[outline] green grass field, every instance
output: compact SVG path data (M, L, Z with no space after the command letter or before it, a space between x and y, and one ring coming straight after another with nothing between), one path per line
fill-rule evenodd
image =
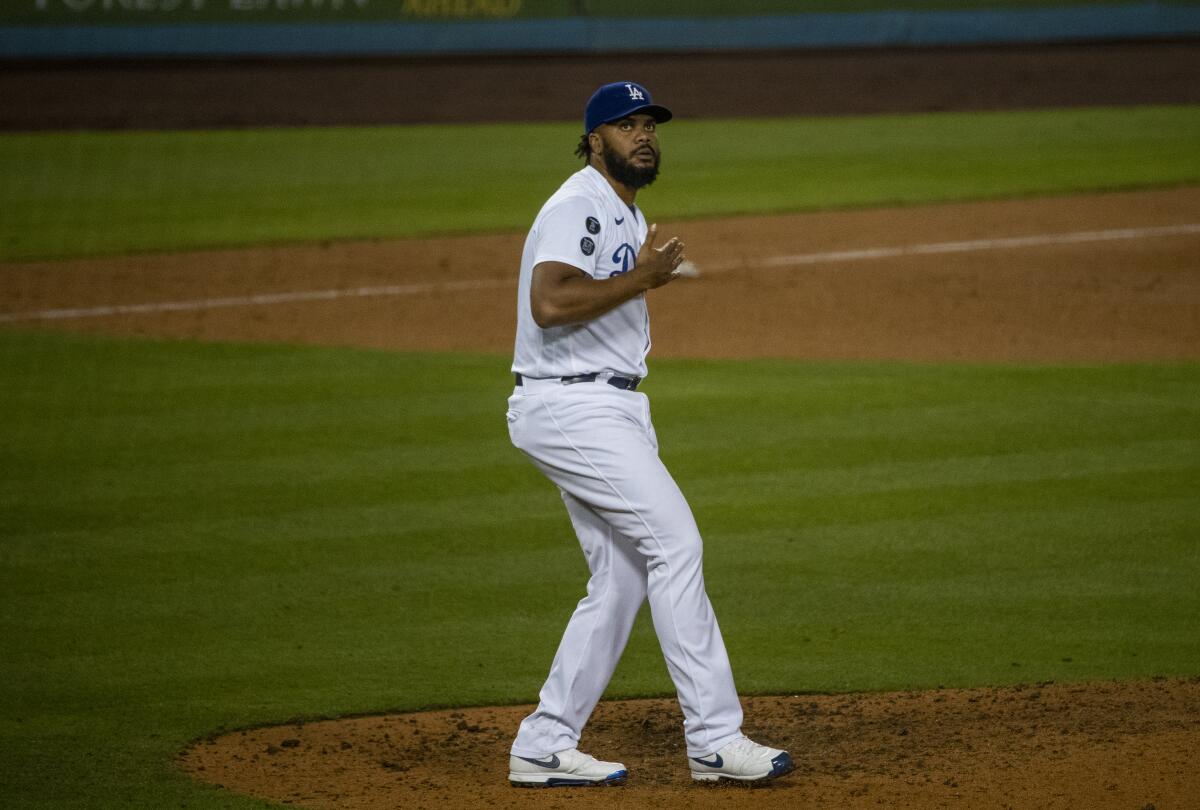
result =
M350 712L532 700L587 573L557 495L507 442L503 417L508 358L412 355L329 349L140 342L6 331L0 344L4 538L0 553L0 793L9 807L251 807L175 775L169 760L188 740L220 728ZM1200 673L1197 525L1200 515L1200 365L1065 367L659 362L649 383L665 459L689 495L706 536L708 579L744 692L840 691ZM613 684L612 695L662 694L672 691L645 616Z
M587 573L556 493L507 443L503 416L509 358L119 340L0 329L0 806L18 808L249 808L263 805L190 782L170 762L186 741L225 728L353 712L532 700ZM835 691L1200 674L1200 544L1200 364L1043 366L654 361L648 384L664 456L689 496L707 539L708 582L744 692ZM283 241L521 228L570 167L574 125L165 133L0 134L0 258L57 257ZM664 131L669 178L643 198L656 218L1198 183L1200 106L1001 114L771 121L679 121ZM649 624L643 619L612 685L614 697L671 692Z
M342 238L400 237L433 233L523 229L544 199L578 163L572 156L579 124L499 125L337 128L204 132L34 133L0 135L0 261ZM663 127L665 182L643 193L640 203L658 219L1047 194L1200 182L1200 106L799 119L678 121Z

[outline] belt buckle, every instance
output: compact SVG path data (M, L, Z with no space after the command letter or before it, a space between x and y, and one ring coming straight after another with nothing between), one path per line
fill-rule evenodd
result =
M621 390L634 391L640 383L641 379L637 377L625 377L615 376L606 380L609 384Z

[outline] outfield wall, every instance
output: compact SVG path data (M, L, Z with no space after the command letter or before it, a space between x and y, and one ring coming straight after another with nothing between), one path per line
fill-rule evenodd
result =
M422 55L466 53L671 51L951 45L1200 36L1200 1L1085 3L1063 0L1048 6L1028 0L913 0L902 9L888 8L898 0L773 0L750 4L720 0L633 2L623 0L85 0L9 0L0 7L0 57L257 56L286 55Z

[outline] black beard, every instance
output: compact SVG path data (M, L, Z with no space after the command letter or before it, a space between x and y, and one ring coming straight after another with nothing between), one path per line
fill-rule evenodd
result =
M661 159L659 153L655 153L654 164L644 168L639 168L623 158L610 148L607 143L603 145L602 157L608 174L616 181L628 187L636 190L649 185L654 182L657 176Z

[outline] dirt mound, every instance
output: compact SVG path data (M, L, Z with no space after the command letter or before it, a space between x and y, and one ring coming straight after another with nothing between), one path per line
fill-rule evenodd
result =
M354 718L239 731L195 744L181 756L181 766L193 776L236 792L299 806L319 808L578 808L610 805L665 808L863 807L1078 808L1194 808L1200 785L1194 757L1200 746L1200 677L1189 680L1082 684L1039 684L1013 687L849 695L811 695L744 698L747 734L789 749L799 766L794 774L762 788L694 786L688 775L682 741L682 715L673 699L602 702L587 729L580 747L604 758L623 760L632 774L624 787L600 790L518 790L507 785L507 747L528 706L468 709Z

